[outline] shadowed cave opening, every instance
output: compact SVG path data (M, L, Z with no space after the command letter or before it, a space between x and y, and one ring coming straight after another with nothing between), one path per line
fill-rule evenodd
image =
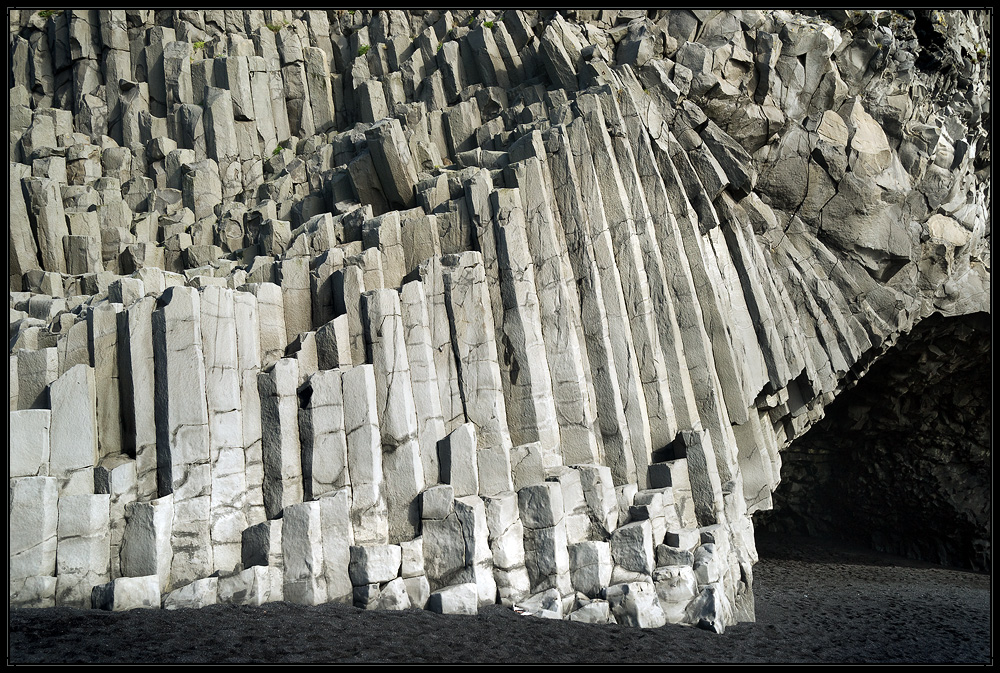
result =
M949 318L937 314L921 322L883 355L853 389L844 392L827 408L825 417L782 453L781 483L774 495L774 509L754 515L757 530L838 540L866 545L878 551L950 566L983 571L991 570L991 424L991 316L985 313Z

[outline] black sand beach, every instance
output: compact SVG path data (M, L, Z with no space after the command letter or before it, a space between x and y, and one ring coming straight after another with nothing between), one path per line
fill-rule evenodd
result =
M368 612L342 606L306 607L279 602L258 608L214 606L200 610L103 612L68 609L26 609L9 612L9 664L60 663L586 663L943 663L992 664L990 576L950 569L864 550L811 540L761 536L758 540L761 561L754 567L757 622L730 627L723 635L678 626L650 629L590 625L522 617L503 607L485 609L476 617L443 616L424 611Z

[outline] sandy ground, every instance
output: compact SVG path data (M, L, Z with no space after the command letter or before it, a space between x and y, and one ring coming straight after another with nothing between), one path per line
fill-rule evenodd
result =
M8 663L374 663L378 662L437 663L759 662L770 663L992 663L990 577L804 539L760 537L757 542L762 560L754 567L757 623L732 626L722 635L680 626L647 629L590 625L523 617L501 607L486 608L476 617L443 616L424 611L368 612L342 606L306 607L279 602L258 608L213 606L201 610L106 612L69 609L19 610L9 612Z

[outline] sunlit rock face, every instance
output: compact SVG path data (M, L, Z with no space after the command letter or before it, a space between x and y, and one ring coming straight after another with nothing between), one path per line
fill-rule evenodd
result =
M934 315L961 316L990 310L989 14L978 12L627 10L144 10L13 10L9 15L10 200L9 269L11 603L16 606L176 607L275 601L469 613L496 602L552 618L649 626L683 622L715 630L753 618L754 513L772 508L785 452L900 339ZM974 484L961 481L941 491L970 521L981 515ZM924 489L925 473L893 470L914 493ZM933 447L956 465L973 460L943 441ZM963 543L941 538L949 560ZM948 364L965 362L966 340Z

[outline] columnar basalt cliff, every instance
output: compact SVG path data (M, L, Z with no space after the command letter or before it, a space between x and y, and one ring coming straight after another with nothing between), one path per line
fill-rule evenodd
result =
M547 617L647 627L679 622L717 630L753 618L754 512L769 509L781 476L781 451L824 416L824 407L857 382L889 347L925 318L990 311L990 16L987 12L583 11L12 10L9 14L10 604L115 609L284 601L469 614L497 602Z

